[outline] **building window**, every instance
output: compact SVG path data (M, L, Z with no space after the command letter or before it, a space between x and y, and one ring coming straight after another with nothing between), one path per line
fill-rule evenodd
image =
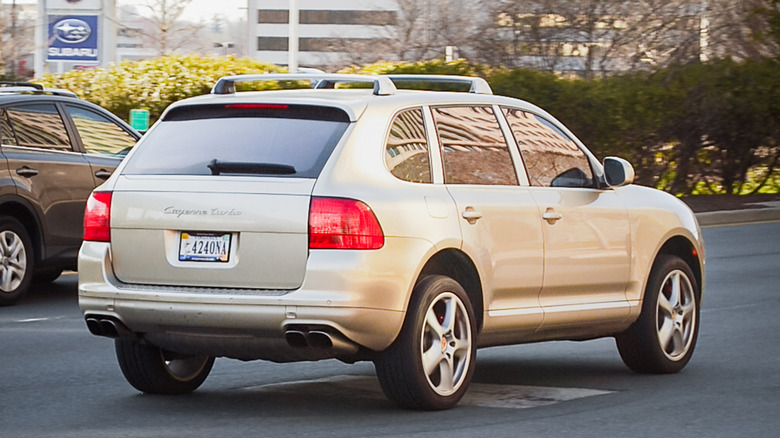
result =
M257 42L257 50L262 51L287 51L289 46L288 37L258 37Z
M286 10L258 10L258 23L269 24L274 24L289 23L289 12Z
M359 25L375 25L380 26L396 24L396 12L379 10L372 11L328 10L301 10L299 13L299 23L304 25L311 24ZM289 22L289 12L286 10L258 10L258 23L267 24L280 24Z
M299 38L299 51L304 52L341 52L345 51L345 47L352 47L358 45L369 47L385 40L368 38ZM262 51L287 51L289 47L289 42L287 37L258 37L258 43L257 50Z

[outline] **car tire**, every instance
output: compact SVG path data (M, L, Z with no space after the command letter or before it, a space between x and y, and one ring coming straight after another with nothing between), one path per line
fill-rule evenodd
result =
M33 276L33 283L44 284L53 282L60 277L63 271L61 268L48 268L41 270L37 271Z
M428 276L421 280L415 287L404 324L398 337L390 347L381 353L374 362L380 384L385 395L402 407L413 409L436 410L448 409L456 405L466 392L473 374L476 357L476 331L474 313L470 300L461 286L451 278L443 276Z
M214 357L185 355L168 351L149 344L143 344L135 340L117 339L115 343L117 358L122 372L129 383L138 390L144 393L173 395L190 393L197 389L206 379L212 368L214 361Z
M680 257L668 255L660 255L653 265L646 288L640 317L628 330L616 337L616 342L621 358L630 369L642 373L665 374L678 372L686 366L692 356L698 336L700 291L691 269Z
M27 231L19 221L11 217L3 216L0 220L0 306L11 305L28 291L32 277L34 260L32 244Z

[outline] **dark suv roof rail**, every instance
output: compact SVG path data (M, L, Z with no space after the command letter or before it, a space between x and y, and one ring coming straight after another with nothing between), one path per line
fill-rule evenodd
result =
M294 73L269 73L265 74L252 74L223 77L218 80L211 92L213 94L236 94L235 83L240 82L275 81L310 81L313 88L334 88L335 84L340 83L373 83L373 94L378 95L391 95L396 92L396 88L393 82L387 76L369 75L341 74Z
M492 89L485 79L478 77L447 75L402 74L385 75L390 78L395 84L404 83L410 83L415 82L429 84L458 84L469 85L469 93L493 95Z
M43 86L39 84L31 83L27 82L9 81L0 81L0 85L4 88L14 87L21 87L32 88L36 90L43 91Z
M72 97L77 98L78 96L74 93L68 90L50 88L46 88L39 84L24 82L20 82L0 81L0 93L19 93L42 94Z

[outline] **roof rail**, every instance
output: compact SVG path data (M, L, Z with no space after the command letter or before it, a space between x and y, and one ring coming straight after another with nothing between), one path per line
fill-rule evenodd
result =
M21 87L32 88L36 90L43 91L43 85L28 82L8 81L0 81L0 85L3 88L9 88L13 87L14 88Z
M24 82L20 82L0 81L0 93L18 93L41 94L61 96L77 98L79 97L71 91L63 89L46 88L39 84Z
M479 77L448 75L435 75L413 74L392 74L384 76L389 78L396 84L402 83L421 82L432 84L458 84L469 85L469 93L493 95L492 89L485 79Z
M396 88L392 81L385 76L379 76L347 74L330 74L326 73L322 74L312 73L268 73L264 74L254 74L230 76L220 78L211 91L212 94L236 94L235 83L240 82L269 81L310 81L313 88L334 88L337 83L373 83L373 94L378 95L390 95L395 93Z

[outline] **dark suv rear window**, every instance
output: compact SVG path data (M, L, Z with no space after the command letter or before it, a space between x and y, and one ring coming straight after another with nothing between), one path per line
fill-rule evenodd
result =
M182 107L172 110L150 131L129 160L123 174L194 175L228 174L316 178L349 124L348 115L339 109L308 106L252 104L231 104Z

